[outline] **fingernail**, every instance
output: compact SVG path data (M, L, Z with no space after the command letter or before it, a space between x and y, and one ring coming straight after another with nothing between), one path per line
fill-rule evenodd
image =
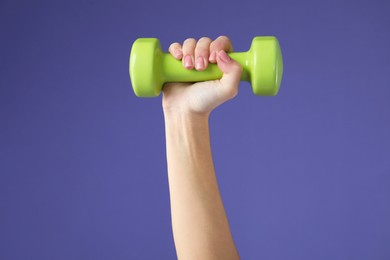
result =
M182 54L182 51L178 49L177 48L174 52L176 58L181 58Z
M205 66L204 61L202 57L198 57L196 60L196 68L197 70L201 70L204 69Z
M209 60L211 62L215 62L216 60L216 51L212 51L210 55Z
M231 59L227 54L225 51L221 50L218 54L219 58L224 62L226 63L230 61Z
M192 59L190 55L186 55L188 56L185 56L184 60L184 64L185 68L189 69L193 68L193 63Z

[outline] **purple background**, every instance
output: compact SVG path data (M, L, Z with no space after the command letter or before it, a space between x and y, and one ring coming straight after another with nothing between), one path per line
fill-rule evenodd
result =
M159 37L165 50L172 41L182 41L188 37L229 35L238 51L246 50L255 35L274 35L279 38L284 56L285 72L278 97L257 97L252 94L248 83L242 83L238 97L214 111L211 118L212 143L217 174L234 238L242 259L390 259L390 1L380 1L233 1L229 2L191 1L20 1L2 0L0 7L0 259L172 259L176 258L171 230L168 187L166 171L164 129L160 98L148 99L136 98L132 91L128 74L128 57L132 42L138 37Z

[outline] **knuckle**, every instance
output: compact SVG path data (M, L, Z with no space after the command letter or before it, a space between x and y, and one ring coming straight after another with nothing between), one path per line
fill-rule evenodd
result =
M186 41L185 39L183 44L194 44L196 41L196 39L192 38L187 38Z
M169 50L173 50L178 48L179 44L180 43L175 42L173 43L169 46Z
M204 51L197 51L196 49L195 54L195 56L198 57L202 57L206 59L207 61L208 59L208 54L209 56L208 52Z
M222 35L218 37L217 40L226 41L230 41L229 37L225 36L226 35Z
M232 50L232 44L228 36L222 35L223 36L219 36L213 43L214 43L214 48L229 50Z
M208 37L201 37L198 42L211 42L212 40Z
M198 46L200 45L196 46L195 51L198 55L208 55L208 51L209 52L207 47L203 46Z
M220 42L219 42L215 40L216 41L214 41L210 44L210 48L215 49L219 48L221 46Z

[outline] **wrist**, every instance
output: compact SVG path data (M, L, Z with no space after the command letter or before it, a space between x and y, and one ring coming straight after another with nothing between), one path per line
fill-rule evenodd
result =
M202 114L190 112L164 111L164 116L166 135L167 141L174 143L178 142L182 144L195 144L199 138L203 140L209 136L209 123L208 125L209 114Z
M183 123L191 123L189 124L204 122L208 122L210 112L203 112L201 113L197 112L187 111L168 109L163 109L164 116L165 120L170 120L179 121Z

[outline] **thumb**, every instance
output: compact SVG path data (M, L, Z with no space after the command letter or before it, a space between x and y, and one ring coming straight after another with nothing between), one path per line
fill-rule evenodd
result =
M222 50L217 53L217 64L219 68L224 74L220 80L221 86L220 90L223 95L228 99L232 98L236 96L238 92L238 87L240 80L242 72L242 66L237 62L229 57L225 51Z

